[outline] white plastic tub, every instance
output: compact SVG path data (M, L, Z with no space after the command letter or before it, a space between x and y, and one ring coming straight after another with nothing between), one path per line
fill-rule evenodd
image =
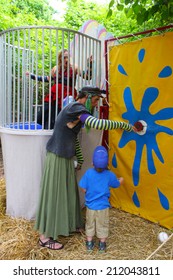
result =
M36 211L38 200L40 183L44 162L46 151L46 144L52 133L47 131L46 132L37 130L37 131L18 130L14 129L4 128L1 131L1 137L3 158L4 170L6 185L6 214L18 218L25 218L31 220L35 218Z

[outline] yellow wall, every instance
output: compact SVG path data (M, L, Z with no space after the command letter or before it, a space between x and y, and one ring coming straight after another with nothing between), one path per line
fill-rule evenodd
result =
M120 130L109 131L110 159L110 168L119 176L123 176L125 180L124 185L117 189L112 190L111 195L111 202L112 206L143 217L168 228L173 228L173 125L173 75L172 71L173 67L173 32L167 32L166 34L147 38L111 47L109 53L110 59L109 86L109 100L110 104L109 115L109 119L114 120L122 120L130 122L132 124L139 120L144 120L147 126L146 134L140 135L133 132L124 132Z

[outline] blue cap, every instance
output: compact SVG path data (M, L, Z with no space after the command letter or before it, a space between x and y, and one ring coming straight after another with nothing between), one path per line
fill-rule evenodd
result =
M93 164L95 168L100 168L105 169L108 165L108 153L105 147L101 146L97 146L94 151L93 156Z

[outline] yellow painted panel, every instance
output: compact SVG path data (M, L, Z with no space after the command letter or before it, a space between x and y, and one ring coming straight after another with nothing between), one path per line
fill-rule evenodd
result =
M130 42L112 47L109 52L110 59L109 88L109 99L110 103L109 118L112 120L124 120L134 124L136 121L143 120L146 127L146 133L143 135L115 130L109 132L110 158L110 168L119 176L123 176L125 180L124 185L117 189L111 191L111 203L113 207L120 208L128 212L135 214L166 227L167 228L173 228L173 123L173 56L172 52L173 38L173 32L167 32L166 34L147 38L133 42Z

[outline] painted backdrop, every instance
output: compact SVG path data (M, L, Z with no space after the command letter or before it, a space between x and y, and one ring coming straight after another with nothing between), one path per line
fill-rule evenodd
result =
M173 54L172 50L173 38L173 32L168 32L163 35L154 36L135 41L117 45L111 48L109 52L110 60L109 87L109 99L110 103L109 118L117 120L125 120L132 124L139 120L144 121L146 132L142 136L133 132L123 132L120 130L109 131L110 159L110 168L119 176L123 176L125 180L124 185L119 188L112 191L111 198L111 204L115 207L140 216L168 228L173 228L173 75L172 71L173 67Z

